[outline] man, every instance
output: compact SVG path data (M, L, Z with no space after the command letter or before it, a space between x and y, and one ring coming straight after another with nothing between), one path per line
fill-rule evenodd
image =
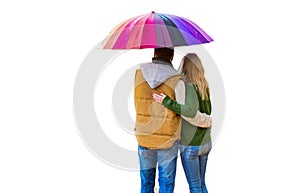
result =
M158 164L159 188L159 193L172 193L174 189L175 178L178 147L178 140L180 139L181 117L158 103L154 102L152 98L152 93L163 93L179 103L184 104L185 100L185 84L181 76L173 67L172 62L174 54L174 50L171 48L155 48L152 62L141 64L139 69L136 71L135 80L134 98L136 113L136 128L135 126L136 137L139 145L138 150L140 167L141 187L141 193L153 193L155 184L156 168ZM193 117L197 114L199 116L198 108L196 105L190 109L189 117Z

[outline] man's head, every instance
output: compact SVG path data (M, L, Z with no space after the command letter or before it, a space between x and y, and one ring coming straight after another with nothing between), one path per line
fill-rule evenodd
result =
M174 49L172 48L155 48L154 51L154 57L157 58L163 58L171 62L172 62L174 54Z

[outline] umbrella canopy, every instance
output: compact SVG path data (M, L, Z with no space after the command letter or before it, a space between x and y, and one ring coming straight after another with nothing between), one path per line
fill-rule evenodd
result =
M156 13L157 12L151 12L150 14L146 14L135 17L127 20L121 23L107 36L102 45L104 49L135 49L152 48L169 47L186 46L198 44L208 43L214 40L197 25L191 21L185 18L173 15Z

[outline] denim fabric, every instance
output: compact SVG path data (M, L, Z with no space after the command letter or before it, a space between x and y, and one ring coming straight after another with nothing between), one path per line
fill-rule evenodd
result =
M180 145L181 159L184 171L189 185L190 193L206 193L208 192L206 187L205 180L206 164L207 166L208 155L212 147L212 145L210 141L209 143L199 146L188 146Z
M154 192L156 168L158 164L158 175L159 189L159 193L173 193L175 184L176 168L177 159L178 151L178 141L170 148L165 150L154 150L142 147L143 146L138 146L138 151L140 166L141 188L141 193L152 193Z

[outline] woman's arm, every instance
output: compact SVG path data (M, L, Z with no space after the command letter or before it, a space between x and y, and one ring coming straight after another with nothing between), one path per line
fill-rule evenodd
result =
M196 114L198 110L199 106L197 95L197 94L192 85L186 84L185 86L183 82L183 88L185 88L178 91L177 89L177 92L184 92L182 93L177 93L182 95L184 96L180 98L185 98L185 100L180 102L180 103L176 101L171 99L171 98L162 93L158 94L153 93L152 96L156 101L162 104L167 108L171 110L177 114L192 118L195 117ZM181 103L185 103L183 104L179 104Z
M153 99L162 104L167 108L178 114L182 115L183 118L192 124L196 126L207 128L211 127L211 123L212 121L211 117L205 114L198 111L199 105L197 94L195 90L192 85L187 85L186 88L186 98L185 103L184 105L180 104L174 100L173 100L169 97L161 93L160 95L156 94L152 94Z
M183 116L192 118L195 117L199 107L199 104L197 94L195 90L192 85L188 84L186 84L185 89L185 100L184 104L180 104L176 101L167 96L163 99L162 104L167 108L171 110L177 114L183 115Z

